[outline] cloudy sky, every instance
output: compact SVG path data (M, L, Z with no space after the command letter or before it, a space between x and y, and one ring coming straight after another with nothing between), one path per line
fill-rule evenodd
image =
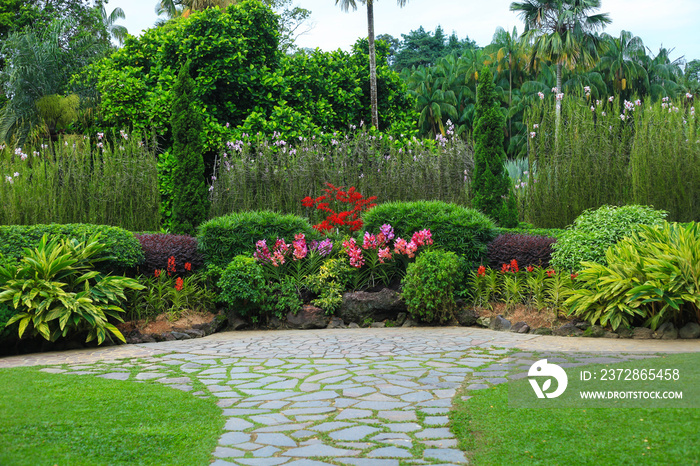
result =
M421 26L432 32L439 24L447 35L454 31L461 38L468 36L482 46L489 44L496 27L501 26L510 31L515 25L522 32L523 24L514 13L509 11L510 0L409 0L402 9L393 0L375 0L375 34L390 34L397 38ZM661 46L674 50L671 55L672 60L684 56L686 60L700 59L700 0L603 0L600 12L608 12L613 21L604 31L616 37L624 29L642 38L646 46L655 54ZM366 11L359 0L357 11L344 12L331 0L296 0L295 4L311 11L312 30L297 39L298 46L328 50L341 49L348 50L358 37L367 37ZM143 29L152 27L157 18L155 11L156 0L111 0L107 6L108 11L119 6L125 11L126 19L117 23L126 26L131 34L139 35Z

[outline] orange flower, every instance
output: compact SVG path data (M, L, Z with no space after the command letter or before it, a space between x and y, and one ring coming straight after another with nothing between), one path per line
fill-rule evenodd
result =
M477 271L477 275L480 276L485 276L486 269L485 266L481 265L478 269Z
M190 262L186 262L184 266L185 270L189 272L190 270L191 272L192 264Z
M156 269L154 273L154 274L157 279L160 275L162 270Z
M177 291L181 291L184 283L182 278L180 277L179 276L176 280L175 288Z

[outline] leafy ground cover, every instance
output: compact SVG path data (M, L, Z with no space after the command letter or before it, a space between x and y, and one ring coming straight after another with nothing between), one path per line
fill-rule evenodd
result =
M453 431L459 439L461 448L467 452L473 465L519 464L698 464L700 456L700 410L689 408L598 408L537 409L509 407L509 384L527 387L527 378L495 386L480 393L465 402L459 395L455 399L455 407L450 415ZM697 374L700 353L663 356L659 358L636 360L608 366L617 368L678 368L681 374ZM581 367L566 369L570 381L579 374ZM604 365L591 365L584 368L592 370L608 367Z
M0 369L3 390L0 396L0 464L25 465L52 464L180 464L185 465L208 464L224 423L220 410L214 402L171 388L153 384L101 379L93 376L46 374L35 368Z

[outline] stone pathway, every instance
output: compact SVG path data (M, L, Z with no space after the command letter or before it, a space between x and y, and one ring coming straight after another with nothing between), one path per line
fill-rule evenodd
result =
M536 358L545 357L564 366L621 361L646 355L620 355L625 352L700 351L699 342L644 341L595 340L524 335L478 329L452 328L325 330L315 331L227 332L200 339L137 345L0 359L0 367L53 363L43 371L67 374L90 374L111 379L140 381L153 380L204 397L214 396L228 421L214 453L215 465L343 465L392 466L422 464L466 464L466 460L448 426L448 412L457 390L468 376L467 390L479 390L523 376ZM608 355L592 354L589 344L597 351L612 350ZM578 353L567 352L566 344L575 345ZM515 347L529 350L508 356Z

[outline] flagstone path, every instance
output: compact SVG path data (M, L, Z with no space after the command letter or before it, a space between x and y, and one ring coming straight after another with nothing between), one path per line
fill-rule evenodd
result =
M601 340L548 337L466 328L442 328L245 332L226 332L199 339L0 358L0 367L52 364L43 371L66 374L89 374L110 379L140 381L153 380L202 397L215 397L227 420L214 455L216 465L285 465L304 466L327 465L390 466L422 464L463 464L467 461L448 425L448 413L454 396L468 376L465 394L524 376L533 362L534 352L564 366L623 361L658 352L700 351L698 341ZM509 356L515 348L525 350Z

